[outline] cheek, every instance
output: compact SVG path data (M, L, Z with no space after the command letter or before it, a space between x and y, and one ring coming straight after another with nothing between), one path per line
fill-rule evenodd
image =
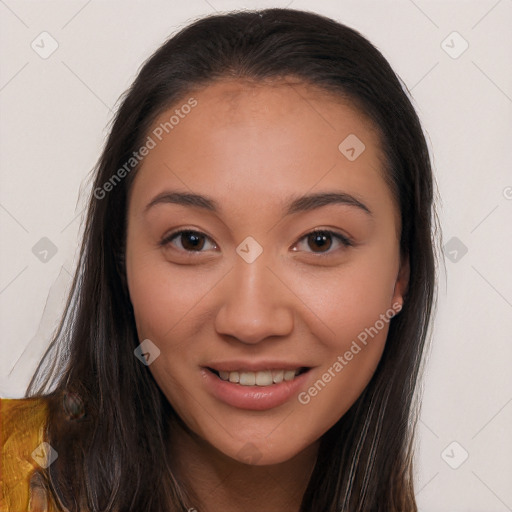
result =
M174 268L171 273L168 262L154 260L148 263L149 258L141 254L132 254L131 260L127 259L128 281L130 296L134 310L139 340L149 339L157 345L160 350L160 355L148 368L161 389L186 423L194 429L198 428L195 416L191 411L187 389L183 386L187 381L194 352L194 334L189 328L197 323L190 322L204 293L204 280L189 271L185 279L184 271Z
M298 395L297 400L303 410L302 417L306 432L311 433L310 443L333 426L350 408L360 396L374 374L384 350L390 321L395 312L377 301L370 308L366 302L364 308L358 307L357 300L353 302L347 302L343 310L336 309L332 314L329 322L336 334L322 338L323 348L322 365L315 369L315 374L304 391Z
M326 273L324 277L317 275L309 280L303 277L300 294L304 301L317 316L311 327L319 341L315 351L322 354L322 363L308 387L298 398L298 402L309 414L302 415L309 432L323 432L339 420L359 397L371 379L383 353L391 319L398 311L392 304L396 265L385 263L380 259L381 265L374 264L379 258L368 257L344 268L334 276Z
M205 280L203 274L196 272L192 272L185 266L181 269L175 266L171 269L170 264L164 260L141 254L132 254L127 263L128 286L131 300L134 309L138 332L140 338L145 337L163 341L171 332L200 301L205 289Z
M345 351L350 346L350 342L366 329L374 325L377 320L391 308L396 275L395 264L375 263L371 257L364 260L354 260L354 263L334 271L330 271L324 273L304 274L295 277L295 284L294 288L306 307L313 313L311 326L315 325L315 333L325 346L333 350Z

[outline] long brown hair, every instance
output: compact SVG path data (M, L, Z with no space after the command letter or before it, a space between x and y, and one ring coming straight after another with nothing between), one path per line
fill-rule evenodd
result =
M402 255L410 260L410 280L402 311L391 320L385 351L370 382L353 406L322 438L318 459L303 499L302 512L416 511L412 473L413 433L417 417L416 384L420 373L434 300L435 276L433 181L429 154L420 123L404 86L380 52L355 30L317 14L288 9L270 9L210 16L190 24L162 45L141 69L118 109L105 147L97 165L93 190L90 198L78 266L63 319L27 390L27 395L46 397L50 404L47 438L60 456L47 470L47 482L55 499L71 511L186 511L190 505L165 456L171 422L180 421L150 373L134 356L133 350L139 343L124 268L127 198L138 165L106 193L98 192L143 144L156 117L198 88L220 79L241 78L258 82L291 77L345 97L371 118L380 132L386 154L385 176L401 213L402 228L400 243Z

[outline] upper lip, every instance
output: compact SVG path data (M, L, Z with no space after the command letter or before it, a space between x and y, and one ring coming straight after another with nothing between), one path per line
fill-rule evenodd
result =
M270 370L288 370L305 369L309 369L309 367L301 363L296 363L273 361L247 361L238 360L232 361L213 362L205 365L205 367L216 371L223 371L227 372L236 371L246 371L254 372Z

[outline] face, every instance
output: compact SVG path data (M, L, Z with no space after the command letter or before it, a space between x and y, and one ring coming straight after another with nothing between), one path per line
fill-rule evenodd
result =
M224 81L190 94L192 108L185 108L188 98L159 117L148 135L153 142L133 182L129 198L126 263L129 290L141 342L147 339L161 352L147 368L186 425L213 448L234 459L260 465L285 462L314 444L355 402L371 378L382 355L391 318L400 308L407 281L407 265L399 260L399 212L385 180L378 133L364 115L349 104L304 84L250 85L237 81Z

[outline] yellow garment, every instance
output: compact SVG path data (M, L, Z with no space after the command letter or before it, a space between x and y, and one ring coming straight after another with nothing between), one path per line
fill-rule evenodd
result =
M47 403L42 399L0 399L0 508L0 512L57 512L51 499L47 501L46 494L40 486L41 478L38 472L48 461L48 455L52 457L59 456L55 453L48 452L48 445L41 445L44 440L44 430L48 412Z

